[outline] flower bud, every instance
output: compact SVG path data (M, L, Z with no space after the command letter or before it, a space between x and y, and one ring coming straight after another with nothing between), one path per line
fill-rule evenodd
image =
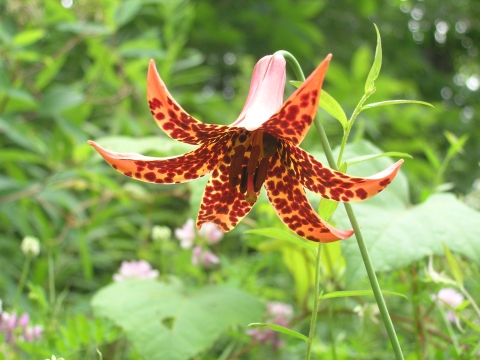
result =
M30 255L34 257L38 256L38 255L40 251L40 243L38 238L31 236L26 236L22 241L21 245L21 249L24 254L26 255Z
M157 225L152 227L152 238L154 241L163 242L167 241L171 239L172 232L170 228L166 226L159 226Z

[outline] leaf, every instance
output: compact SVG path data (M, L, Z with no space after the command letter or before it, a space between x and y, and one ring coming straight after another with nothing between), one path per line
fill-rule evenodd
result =
M452 253L445 244L442 244L446 259L451 273L456 281L458 285L463 286L464 280L464 278L463 273L457 261Z
M276 324L270 323L252 323L247 326L253 328L262 328L267 327L275 331L303 340L307 342L309 342L309 338L306 336L300 333L285 327Z
M373 103L362 106L361 110L363 110L381 106L393 105L404 104L419 104L429 106L433 108L435 107L431 104L427 102L412 100L387 100L389 101L385 101Z
M328 293L319 297L319 300L330 299L330 298L349 297L363 296L370 295L374 295L373 291L371 290L355 290L353 291L339 291ZM386 290L382 290L382 294L399 296L408 299L408 297L403 294Z
M289 83L297 88L299 88L303 83L303 81L291 80L290 79Z
M143 3L140 1L124 1L119 3L114 15L114 20L118 28L124 25L134 18L141 8Z
M231 326L237 324L243 327L261 317L265 309L263 304L255 297L238 289L218 286L207 286L195 292L189 292L180 285L175 285L149 280L130 280L111 284L97 292L92 301L92 306L96 315L109 318L126 332L128 338L141 356L150 360L186 360L211 347L215 340Z
M339 203L336 201L328 199L322 198L319 205L318 210L319 217L326 221L328 221L333 214L337 208Z
M374 266L377 271L391 271L399 269L432 254L443 255L442 241L453 251L465 256L480 264L480 248L477 243L480 236L480 213L470 208L461 202L452 194L434 194L423 203L412 207L408 201L408 186L403 173L399 172L393 182L381 193L365 202L353 205L357 219L360 225ZM347 265L346 274L347 286L351 286L362 278L366 276L365 268L354 237L346 241L342 241L342 249ZM393 162L387 158L378 158L362 164L362 168L351 167L350 171L356 175L363 176L368 176L383 169ZM380 151L366 142L361 142L352 146L347 146L345 157L350 157L353 151L357 156L365 152L372 153ZM338 228L347 228L351 226L342 207L335 212L334 219Z
M448 131L445 131L444 134L450 144L447 154L448 157L452 157L454 155L458 152L462 152L461 151L465 143L468 139L468 134L464 134L459 140L455 135Z
M320 97L319 106L325 110L329 114L339 121L344 129L347 129L348 121L346 115L344 111L340 105L332 96L322 89Z
M256 234L261 235L275 239L279 239L288 241L296 246L303 248L312 253L313 256L315 256L315 251L311 246L306 243L306 241L287 232L281 229L275 228L264 228L262 229L256 229L245 231L245 234Z
M366 81L365 86L365 94L371 94L375 90L374 81L378 78L382 63L382 56L381 37L378 28L375 23L374 25L377 35L377 42L374 60Z
M34 29L30 30L26 30L17 34L12 40L12 44L19 47L24 47L32 44L36 42L45 36L45 30L43 29Z
M405 153L397 152L385 152L387 153L376 154L361 156L350 159L346 161L347 165L350 166L362 162L382 157L401 157L414 158L410 155Z
M39 113L43 116L49 116L61 113L62 111L67 109L72 108L83 103L84 101L84 97L82 93L78 92L71 88L61 86L63 87L57 87L47 91L39 105Z

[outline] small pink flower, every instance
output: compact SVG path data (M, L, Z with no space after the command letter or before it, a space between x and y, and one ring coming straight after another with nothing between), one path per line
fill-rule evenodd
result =
M20 326L23 328L26 328L29 322L29 315L28 313L24 313L19 319L18 324Z
M188 249L192 247L196 236L195 231L194 224L194 220L192 219L188 219L181 229L179 228L175 229L175 235L180 242L180 246L185 249Z
M287 328L293 316L293 309L290 305L280 302L267 302L267 310L265 316L267 323L273 323ZM249 334L253 339L262 343L263 344L270 342L272 347L276 350L284 344L283 340L279 339L279 333L269 328L256 328L247 330L247 334Z
M198 266L200 264L205 268L209 268L213 266L214 264L218 264L220 260L219 259L219 258L209 251L207 250L203 250L200 246L196 246L192 251L192 256L191 261L194 266Z
M437 294L436 298L440 300L444 303L448 305L449 308L454 310L457 307L464 301L464 296L453 288L443 288ZM451 322L456 322L457 318L453 311L449 310L446 315L448 320Z
M43 331L43 327L39 325L34 325L36 326L28 326L25 330L23 335L25 340L29 342L32 342L36 340L36 339L40 339L42 336Z
M139 261L134 261L126 262L128 261L123 261L119 270L119 273L113 275L113 281L121 281L129 279L156 279L159 275L159 270L153 270L150 264L144 260Z
M223 238L224 234L223 233L216 224L212 223L204 223L201 228L198 232L199 235L206 239L207 243L211 245L220 242Z

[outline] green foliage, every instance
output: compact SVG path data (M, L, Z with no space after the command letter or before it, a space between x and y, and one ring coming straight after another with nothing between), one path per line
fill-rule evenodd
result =
M145 280L129 280L108 286L95 295L92 301L92 305L97 315L107 317L123 328L139 353L147 359L165 359L180 360L187 359L211 347L215 340L230 327L236 324L244 327L249 323L261 317L264 310L262 303L252 296L237 289L217 286L207 286L195 292L188 292L179 284L171 284ZM122 299L113 303L112 299Z
M356 119L341 167L349 173L369 176L392 163L384 156L414 156L405 162L396 180L377 198L354 206L383 288L407 295L411 302L390 295L387 299L406 358L478 358L478 316L475 302L479 294L479 213L463 204L480 172L478 161L477 91L466 80L478 78L479 7L476 1L353 1L270 0L235 2L209 0L75 1L69 8L57 0L16 0L0 2L0 231L0 289L3 311L31 314L31 323L45 327L41 341L9 344L0 332L0 359L50 358L52 354L67 359L98 359L97 346L105 359L139 359L160 357L155 341L172 322L155 312L171 300L176 315L197 331L182 327L183 338L171 337L185 358L194 355L206 359L249 358L300 358L305 345L295 338L281 336L286 345L277 350L254 341L244 332L246 323L262 321L263 302L272 300L295 304L294 319L283 333L307 334L314 274L312 244L294 236L279 222L264 194L248 217L211 250L220 258L220 266L208 270L191 265L191 252L180 248L176 240L155 243L150 234L154 224L178 229L188 217L195 218L207 179L181 185L159 186L135 182L112 171L85 142L90 138L113 150L165 157L178 155L193 148L167 138L151 119L145 97L145 79L149 60L153 58L169 90L188 112L207 123L230 124L242 110L253 66L260 57L284 48L297 56L307 75L326 55L333 54L320 102L321 116L332 144L340 143L350 118L365 90L375 91ZM390 360L382 327L377 325L371 297L347 297L320 303L316 358L367 356ZM363 264L354 239L322 246L321 289L326 295L366 288ZM122 260L145 259L161 272L162 282L110 283ZM461 328L442 319L449 310L430 298L446 285L472 296L455 309ZM41 251L28 268L27 287L16 302L15 295L25 261L19 243L26 235L40 238ZM308 194L314 208L337 227L350 228L337 203ZM301 146L322 158L313 130ZM158 288L172 296L153 303L142 298ZM441 20L449 24L444 43L438 41L437 26ZM164 282L172 273L184 282L183 288ZM100 316L91 315L90 301L96 292L94 306ZM415 98L433 103L434 109L414 104L429 105ZM427 269L425 256L430 256L432 266ZM376 22L377 50L372 26Z

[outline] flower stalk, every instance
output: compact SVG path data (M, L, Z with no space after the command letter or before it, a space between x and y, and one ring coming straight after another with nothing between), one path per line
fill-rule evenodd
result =
M404 359L400 345L384 299L369 254L368 250L352 207L350 203L345 202L344 205L350 222L354 231L357 242L369 279L381 316L389 337L396 359L400 360ZM335 170L339 170L334 158L329 142L322 124L317 115L314 120L314 124L326 156L329 166ZM303 72L298 62L293 55L285 51L280 52L292 67L299 81L306 81ZM366 94L362 98L353 115L342 140L342 151L346 143L351 126L363 103L370 94ZM316 296L315 301L318 307L319 300ZM316 318L316 311L311 316ZM309 354L307 351L307 360L309 359ZM317 272L320 264L318 262L317 267ZM314 286L318 287L317 282ZM339 156L339 161L342 159Z

